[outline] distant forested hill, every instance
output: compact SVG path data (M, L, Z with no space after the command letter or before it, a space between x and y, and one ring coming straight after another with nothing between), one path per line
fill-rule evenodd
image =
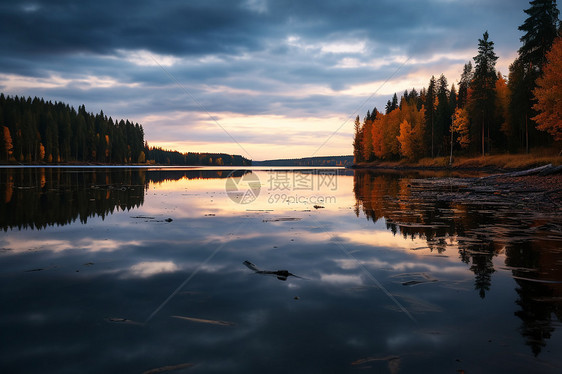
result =
M32 163L85 162L118 163L136 163L145 161L144 145L144 133L141 125L125 120L118 121L106 116L102 111L98 114L88 113L83 105L76 110L65 103L47 101L38 98L12 97L0 94L0 152L0 161L12 161Z
M161 148L151 147L146 150L149 161L157 164L172 165L190 165L213 166L248 166L252 165L252 161L239 155L233 155L221 153L195 153L193 152L181 153L177 151L165 150Z
M83 104L77 110L65 103L46 101L42 98L11 97L0 93L0 162L39 163L97 163L118 164L145 163L175 165L213 165L217 166L238 165L251 165L251 161L241 156L218 153L184 153L150 146L145 142L143 126L128 120L115 120L105 115L101 110L99 114L88 113Z
M252 165L257 166L345 166L351 166L353 163L353 156L330 156L326 157L312 157L296 159L283 159L260 161L253 161Z

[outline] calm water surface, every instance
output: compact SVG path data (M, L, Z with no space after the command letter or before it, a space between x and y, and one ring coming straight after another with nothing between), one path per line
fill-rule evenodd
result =
M201 373L242 372L246 373L443 372L559 373L562 369L562 217L560 212L533 212L520 205L419 200L411 196L411 179L425 176L384 174L340 170L246 171L195 170L154 171L139 169L0 169L0 373L142 373L146 372Z

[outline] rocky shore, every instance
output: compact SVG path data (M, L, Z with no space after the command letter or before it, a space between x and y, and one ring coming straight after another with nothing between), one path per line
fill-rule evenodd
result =
M562 166L547 165L542 167L526 170L474 178L436 178L416 179L411 182L411 189L412 195L421 199L426 199L442 201L457 202L464 204L476 203L481 204L513 204L529 210L534 210L540 212L562 212Z

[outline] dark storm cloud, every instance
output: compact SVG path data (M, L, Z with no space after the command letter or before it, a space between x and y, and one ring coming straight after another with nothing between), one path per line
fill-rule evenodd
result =
M294 116L320 116L328 112L349 115L370 95L347 94L342 92L354 86L371 82L383 82L396 73L401 64L409 58L408 63L399 69L398 76L424 74L423 82L453 66L460 66L476 54L477 40L488 29L500 58L512 57L520 46L517 26L524 21L528 0L420 0L393 1L331 0L325 1L273 0L110 1L32 0L27 2L9 1L0 3L0 90L8 94L38 96L67 102L75 106L86 104L88 110L132 118L177 111L224 112ZM381 90L360 111L383 106L388 98L388 90ZM448 76L450 84L460 77ZM399 87L399 92L413 87Z
M190 1L106 1L85 2L48 0L25 3L9 2L0 6L0 21L4 30L0 37L0 44L5 56L16 55L30 57L34 56L85 53L105 55L114 55L117 49L145 49L156 53L183 56L218 54L232 55L266 49L292 34L301 35L312 41L326 41L340 37L367 38L386 47L397 46L406 47L411 53L432 50L426 46L443 46L443 39L449 44L458 44L461 39L468 45L475 42L472 37L460 38L475 29L480 34L484 29L502 25L511 17L522 18L522 9L526 7L527 1L404 1L398 4L394 1L252 1L222 1L218 0ZM263 12L253 10L251 4L263 4ZM508 24L510 35L517 33ZM277 53L289 52L281 48Z
M257 40L251 31L262 27L263 20L256 17L250 17L250 12L240 7L237 2L211 1L119 1L78 2L70 0L54 1L49 0L26 3L17 2L3 5L0 21L10 33L5 33L1 40L5 49L28 55L86 52L100 54L111 54L117 48L148 49L159 53L188 54L216 53L235 50L239 47L246 49L253 49Z

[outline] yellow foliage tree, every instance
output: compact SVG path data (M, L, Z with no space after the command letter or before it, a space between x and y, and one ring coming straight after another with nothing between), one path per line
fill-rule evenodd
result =
M373 152L373 142L372 138L373 134L373 122L369 120L364 122L363 129L362 143L361 147L363 160L367 161L370 160Z
M540 113L532 119L537 122L537 129L547 132L553 136L556 141L562 140L562 37L558 37L553 43L551 50L547 53L546 58L547 61L543 69L543 74L536 82L537 86L533 92L537 102L532 108Z
M3 126L4 145L4 149L6 153L6 159L10 159L12 155L13 151L13 146L12 139L11 137L9 128L5 126Z
M469 147L470 141L470 123L468 113L466 109L462 108L456 108L454 113L453 118L452 126L454 134L457 134L457 138L456 142L460 145L463 150Z
M397 138L400 144L400 152L402 156L410 160L415 160L415 153L412 146L412 127L408 121L404 120L400 125L400 133Z
M395 157L399 155L400 145L397 138L400 132L401 114L401 110L398 108L388 113L384 118L382 130L383 137L382 142L382 148L383 158L387 159Z
M111 147L110 142L109 135L105 135L105 140L106 144L105 155L106 158L109 158L110 154L110 151ZM139 160L141 156L139 153Z
M45 157L45 148L42 143L39 143L39 160L43 160Z
M424 149L425 117L425 107L418 111L415 103L404 102L400 111L400 132L397 138L400 145L400 154L404 157L410 160L417 160L422 157Z

